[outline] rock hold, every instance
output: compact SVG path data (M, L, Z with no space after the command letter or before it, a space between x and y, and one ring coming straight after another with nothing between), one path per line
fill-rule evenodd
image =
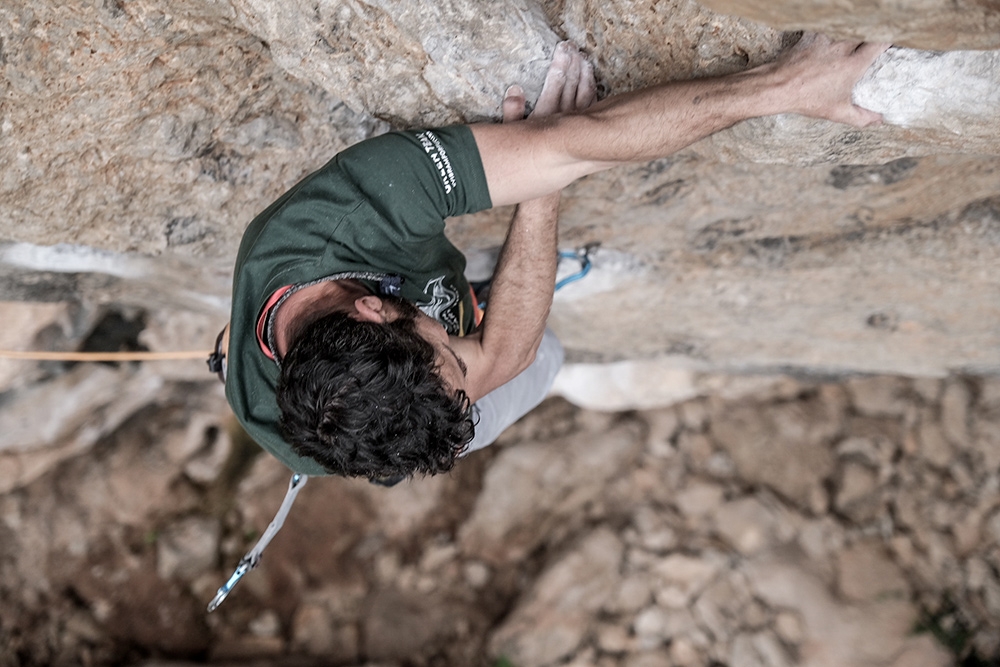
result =
M576 549L543 573L531 598L517 608L508 619L494 634L490 644L491 654L507 656L515 664L544 666L555 663L560 659L571 654L579 645L588 630L588 619L592 613L596 612L618 584L618 571L622 556L622 545L613 534L602 529L586 537Z
M896 48L890 48L871 67L854 89L854 103L882 114L885 123L910 128L921 128L971 137L995 138L996 125L1000 118L1000 51L960 51L938 52Z
M167 528L157 541L157 573L162 579L183 578L190 578L214 567L217 558L220 533L220 527L217 521L209 518L191 517Z
M636 428L626 424L606 433L564 438L559 445L527 443L503 451L487 474L483 491L468 522L463 525L459 535L462 551L489 563L507 563L519 560L550 532L566 525L566 521L579 521L579 510L587 503L599 497L604 487L632 462L642 446ZM548 519L539 524L535 510L542 505L553 509Z

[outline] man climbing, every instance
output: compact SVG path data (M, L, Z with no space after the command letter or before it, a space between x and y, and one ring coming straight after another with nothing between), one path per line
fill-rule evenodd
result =
M663 157L743 119L778 113L794 113L862 126L880 121L879 115L851 104L851 89L885 45L832 42L819 35L807 35L776 62L731 76L674 83L615 96L595 104L591 65L569 44L559 45L533 116L523 121L391 133L356 144L292 188L257 217L247 229L237 258L228 359L227 397L248 433L292 469L307 474L339 474L381 479L449 470L459 454L484 446L543 397L561 360L561 349L545 328L555 276L557 191L585 175L621 164ZM444 217L520 202L498 263L485 320L477 324L478 309L463 276L464 258L444 237ZM513 87L504 101L504 120L523 118L524 94Z

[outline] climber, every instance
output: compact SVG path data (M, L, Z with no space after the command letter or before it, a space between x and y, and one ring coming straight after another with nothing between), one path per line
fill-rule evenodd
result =
M485 445L543 397L561 361L561 347L545 329L555 276L557 191L578 178L619 164L660 158L746 118L789 112L861 126L879 122L879 115L851 104L852 87L886 45L833 42L819 35L806 35L776 62L730 76L674 83L615 96L594 104L593 70L580 53L565 43L557 48L541 96L528 120L391 133L356 144L285 193L249 225L239 251L234 281L233 313L227 345L227 398L250 435L297 473L365 476L374 480L449 470L457 456ZM496 270L489 309L482 322L463 274L465 258L445 239L443 218L520 201ZM503 103L505 122L523 118L524 94L513 86Z

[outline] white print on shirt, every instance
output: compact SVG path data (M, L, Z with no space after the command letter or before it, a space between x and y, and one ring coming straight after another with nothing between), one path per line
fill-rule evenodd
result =
M459 323L453 308L459 302L459 294L457 290L444 284L444 276L442 275L429 281L425 287L424 293L430 296L430 301L423 303L417 303L416 306L425 314L441 323L450 334L457 335L460 330Z
M450 160L438 137L432 131L423 131L416 135L422 146L436 167L442 180L442 184L446 194L450 194L456 185L456 178L451 165Z

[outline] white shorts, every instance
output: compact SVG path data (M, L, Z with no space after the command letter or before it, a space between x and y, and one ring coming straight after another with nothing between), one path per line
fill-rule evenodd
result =
M563 362L564 350L554 333L547 328L534 361L525 371L476 402L473 407L473 419L477 420L474 437L463 455L483 448L493 443L504 430L542 402L547 395Z

